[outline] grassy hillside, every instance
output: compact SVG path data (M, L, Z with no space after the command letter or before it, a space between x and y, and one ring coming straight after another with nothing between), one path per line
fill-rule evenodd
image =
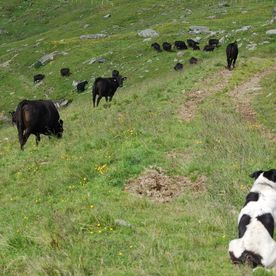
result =
M0 35L0 111L4 114L15 108L21 99L51 99L72 98L73 103L59 112L64 122L64 137L60 140L43 138L36 148L34 136L29 138L24 151L20 151L16 128L6 124L0 125L0 271L5 275L71 274L86 275L245 275L252 273L250 268L233 266L230 262L227 251L229 241L237 236L237 215L253 182L248 176L253 170L275 168L275 84L275 70L270 69L275 63L275 37L267 37L266 30L275 28L271 21L273 1L236 1L227 7L213 1L166 1L67 1L13 1L0 1L0 28L7 32ZM201 176L207 177L201 190L188 186L179 197L168 203L159 203L127 193L124 188L128 180L136 178L148 167L162 167L169 177L186 176L196 185ZM175 53L157 53L150 49L151 43L196 37L187 33L190 25L206 25L213 31L225 31L215 37L227 36L224 44L212 53L186 51L181 57ZM118 70L129 79L116 93L111 104L107 104L102 100L98 108L91 108L91 87L95 76L110 76L112 69ZM260 82L260 86L250 103L256 114L249 122L237 110L235 100L230 93L265 70L269 72ZM225 48L227 43L238 39L240 52L236 68L229 75L225 68ZM193 91L209 91L196 106L195 116L188 120L182 117L180 111L191 98ZM43 55L54 51L64 51L68 53L37 69L31 66ZM154 28L161 35L156 39L145 41L136 32L146 28ZM84 94L73 92L72 81L87 79L90 87ZM95 40L79 40L80 34L107 33L107 38ZM32 78L38 72L47 76L41 85L33 86ZM95 57L106 57L106 63L89 65L83 62ZM73 73L68 79L59 76L60 67L70 67ZM176 73L173 68L177 60L184 62L184 72ZM201 59L198 65L190 66L187 61L192 55ZM234 32L246 24L252 26L248 31ZM251 43L257 43L257 50L249 51L246 46ZM200 33L202 48L209 37ZM115 220L124 220L132 226L119 225ZM270 275L261 268L255 275ZM220 78L225 75L229 76L227 82ZM111 14L111 18L103 18L107 14ZM12 58L8 66L4 64Z

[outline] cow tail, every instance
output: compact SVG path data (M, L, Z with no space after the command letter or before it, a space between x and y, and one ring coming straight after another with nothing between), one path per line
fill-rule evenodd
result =
M26 102L25 101L21 101L23 102L20 102L18 106L16 111L17 115L17 119L16 121L18 132L19 141L21 146L22 147L24 143L24 138L23 134L24 130L23 121L23 106L24 106Z
M93 85L92 92L92 97L93 105L95 108L95 104L97 92L97 88L96 83L97 85L98 78L97 78L94 83Z

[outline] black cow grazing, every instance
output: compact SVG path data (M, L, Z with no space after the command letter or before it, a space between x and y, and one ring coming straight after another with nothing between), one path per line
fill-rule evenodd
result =
M198 60L197 58L193 57L191 57L189 61L190 64L197 64Z
M69 68L63 68L59 70L61 71L60 72L61 76L70 76L71 73Z
M218 47L219 45L219 40L217 39L209 39L208 45L209 44L211 46Z
M105 97L106 101L110 101L111 102L114 95L118 87L122 87L123 85L123 81L127 79L126 77L122 77L117 70L118 74L117 76L113 74L115 70L111 74L115 77L108 78L104 78L100 77L95 80L92 91L93 101L93 107L98 106L99 103L102 97ZM97 101L96 103L96 99L97 97Z
M206 45L203 50L204 51L210 52L214 51L215 47L216 46L210 45Z
M45 75L43 74L36 74L38 75L34 75L33 79L34 83L37 83L41 81L45 78Z
M27 141L31 133L36 136L36 145L40 140L40 134L56 136L58 138L62 138L63 128L63 122L60 118L59 114L53 102L49 100L24 100L19 103L15 112L15 119L17 127L20 146L22 151L24 145Z
M192 39L187 39L187 42L188 46L194 49L197 45L198 47L199 42L195 41Z
M174 46L175 44L175 48L179 50L183 50L188 49L188 48L185 42L183 41L175 41Z
M88 83L89 82L85 80L85 81L78 82L76 85L77 92L84 92L86 88L86 86Z
M163 49L166 51L171 51L172 49L172 45L170 43L166 42L165 41L162 45Z
M179 63L178 63L174 66L174 70L179 71L183 70L183 64Z
M233 43L228 44L227 49L226 47L227 63L227 67L230 71L231 69L231 65L232 65L234 69L236 61L238 54L238 46L236 41Z
M158 43L154 42L156 43L151 44L151 47L158 52L162 52L161 47Z

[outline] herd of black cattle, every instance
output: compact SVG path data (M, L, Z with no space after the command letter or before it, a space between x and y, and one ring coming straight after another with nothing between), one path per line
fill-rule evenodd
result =
M20 146L22 150L30 135L33 134L36 136L36 145L40 140L40 134L61 138L63 131L63 122L60 118L57 108L51 100L23 100L18 105L15 111L10 112L12 116L12 123L17 126L19 140ZM93 107L97 106L103 96L107 101L111 101L118 87L122 87L126 77L121 76L117 70L112 70L112 77L108 78L99 77L95 79L92 90L92 97ZM164 51L171 51L174 49L181 50L185 50L189 47L195 50L200 50L199 43L189 38L187 41L188 47L184 41L175 41L174 47L168 42L164 42L162 45ZM231 71L231 66L234 68L238 53L237 41L229 44L226 49L227 61L227 68ZM219 46L219 39L210 39L208 44L204 47L203 51L212 51ZM77 91L84 91L88 82L86 81L76 83L76 87ZM62 68L60 71L61 76L65 77L71 74L69 68ZM38 74L34 76L34 83L38 83L46 77L42 74ZM158 52L162 51L161 46L156 42L151 45L151 47ZM177 63L174 68L176 71L183 70L183 64ZM199 60L193 56L189 61L190 64L196 64Z

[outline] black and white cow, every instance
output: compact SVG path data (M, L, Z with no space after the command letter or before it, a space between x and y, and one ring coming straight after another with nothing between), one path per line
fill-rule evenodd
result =
M272 169L267 171L257 171L250 175L255 180L254 184L246 198L245 204L240 213L238 219L238 226L239 238L232 240L229 244L229 249L228 249L231 259L234 264L246 263L253 267L260 265L269 268L276 267L276 243L273 238L274 229L276 220L276 169Z

